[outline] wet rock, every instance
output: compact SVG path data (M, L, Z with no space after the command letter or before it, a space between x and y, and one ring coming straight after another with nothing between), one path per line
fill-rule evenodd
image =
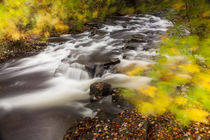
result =
M139 46L139 44L137 43L127 43L127 45L126 43L122 49L125 50L136 50Z
M134 35L124 41L126 43L144 43L147 41L145 40L143 35Z
M33 46L45 46L43 47L47 46L47 43L45 42L35 42L34 41Z
M102 64L97 64L99 65L95 65L95 67L94 76L92 77L101 77L104 73L105 69L104 71L104 68Z
M157 30L158 31L147 31L143 33L147 34L148 37L146 38L150 39L155 37L155 36L163 34L165 32L161 31Z
M88 64L86 65L85 66L85 67L89 74L89 76L93 78L94 77L101 77L104 73L105 69L104 71L104 66L101 64Z
M127 24L122 24L123 28L127 28Z
M153 18L150 18L149 21L150 23L154 23L158 21Z
M133 108L133 105L128 102L122 95L122 94L119 93L121 92L120 89L116 88L112 90L112 103L116 105L118 107L124 109Z
M86 47L91 46L92 42L85 42L87 43L83 43L75 45L75 48L84 47Z
M47 42L50 43L62 43L70 40L70 36L66 37L52 37L48 38Z
M102 99L102 97L106 96L111 95L111 85L107 83L101 82L95 82L97 83L93 83L90 87L90 99L92 102L97 101L101 99Z
M102 64L104 63L100 64L86 64L85 67L88 72L90 77L101 77L106 71L110 71L115 72L115 70L113 66L121 62L120 61L118 58L111 58L109 61L109 62Z
M143 46L143 51L148 51L148 50L153 48L153 46L151 45L147 45Z
M90 76L90 77L94 77L95 71L95 65L87 65L89 64L85 65L85 67L88 72Z
M92 37L96 35L97 33L97 29L98 28L94 27L91 32L89 37Z
M165 14L167 10L168 9L164 9L164 10L157 12L153 13L154 16L161 17L165 17L166 15Z
M108 62L104 63L106 62L99 64L86 64L85 67L88 72L90 77L101 77L107 70L110 71L114 72L113 66L121 62L120 61L118 58L111 58Z
M112 65L116 65L116 64L120 63L120 59L118 58L113 58L109 61L111 62L109 62L105 64L104 63L104 68L107 69Z
M126 39L132 35L132 33L128 32L132 30L130 29L125 29L127 28L117 31L114 31L110 33L110 37L116 39Z
M94 29L95 27L95 29L98 28L96 29L100 28L101 24L97 21L96 22L92 21L93 22L88 22L84 25L86 26L90 28L90 29Z

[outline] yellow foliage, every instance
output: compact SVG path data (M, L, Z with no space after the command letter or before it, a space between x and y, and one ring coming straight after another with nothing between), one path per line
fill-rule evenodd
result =
M143 68L139 67L135 67L130 71L126 73L126 74L130 76L137 75L138 75L142 72Z
M14 41L20 40L21 38L21 33L17 31L14 31L11 36Z
M207 112L203 110L199 109L192 108L190 109L186 109L185 112L186 112L186 116L183 116L188 120L190 120L199 122L208 123L208 120L206 119L210 114Z
M204 74L206 73L200 73L200 74L196 76L196 78L194 82L198 85L204 88L205 89L209 90L210 92L210 73Z
M66 24L65 26L62 22L60 23L55 25L56 32L57 31L63 33L67 31L68 31L69 28Z
M186 105L188 100L184 97L180 96L174 98L174 103L178 105Z
M183 70L191 73L195 73L200 72L200 69L198 65L194 64L188 64L184 65L180 65L179 67Z
M195 51L200 47L196 46L191 46L190 49L191 51Z
M156 96L152 96L154 97L149 100L151 101L146 101L138 99L138 101L136 98L136 102L133 104L137 104L136 105L139 111L140 112L144 114L160 114L164 113L167 109L167 107L170 105L171 99L172 98L167 95L163 93L157 93ZM155 88L151 87L152 90L155 90L153 89Z
M195 1L187 0L179 0L173 1L166 0L159 3L164 4L170 4L166 6L174 9L170 18L175 23L168 35L161 38L161 46L159 50L159 58L157 64L148 73L149 77L153 78L152 85L154 86L147 86L139 88L135 91L131 100L138 109L139 112L146 114L161 114L167 111L174 113L179 120L184 123L188 123L191 121L195 121L207 123L207 116L209 116L210 104L210 52L209 48L210 43L209 39L210 19L209 21L210 13L210 4L205 0ZM137 67L126 74L131 75L138 75L139 73ZM151 10L156 8L147 8L148 5L143 3L140 11ZM152 0L148 2L151 6L157 1ZM187 30L190 34L186 33L182 30Z
M178 49L172 48L170 50L172 54L176 55L180 55L180 51L179 53Z
M92 18L97 18L98 16L98 11L96 11L98 10L94 11L92 16L94 17Z
M44 34L44 36L42 40L45 41L49 38L50 34L47 30Z
M156 114L154 113L155 111L154 105L148 102L141 102L143 103L139 104L139 106L137 106L139 112L140 112L147 115L150 114Z
M174 2L173 8L177 10L178 10L182 9L185 5L185 3L184 2L179 0L179 2L178 0L175 4Z
M50 33L49 32L45 32L44 35L44 37L48 38L50 35Z
M162 43L163 42L167 42L169 39L169 38L164 36L162 37L161 38Z
M204 17L210 17L210 10L203 12L202 17L206 18Z
M156 92L157 88L153 86L143 86L145 87L140 87L138 90L139 92L145 95L152 97L154 97Z
M112 0L94 0L96 1L90 0L81 1L73 0L52 0L54 1L46 0L5 0L2 2L0 2L0 40L7 40L16 41L22 39L26 36L31 36L39 38L43 37L47 38L46 32L52 32L56 31L56 34L65 33L70 30L68 28L74 28L80 30L87 21L88 20L94 18L104 18L110 12L108 12L111 8L110 5L116 2ZM63 23L72 23L71 25L67 25Z
M154 105L155 107L156 105L156 113L154 114L161 114L165 112L166 112L167 108L170 104L172 99L170 99L172 98L165 93L162 93L158 92L157 95L157 97L153 99Z

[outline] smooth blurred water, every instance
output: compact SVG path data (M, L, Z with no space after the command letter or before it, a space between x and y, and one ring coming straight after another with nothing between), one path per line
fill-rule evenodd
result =
M116 73L112 70L104 70L101 76L97 76L88 71L87 67L91 68L108 62L114 58L118 58L121 62L114 67L115 70L123 69L130 66L146 66L154 63L152 58L157 55L157 46L159 41L159 37L165 33L168 27L172 25L169 21L153 16L148 15L142 16L137 15L130 17L116 17L110 20L99 29L92 31L82 33L75 35L64 35L58 38L52 38L49 40L67 40L62 43L50 42L47 48L38 55L11 61L1 66L0 71L0 139L7 140L61 140L65 131L74 120L82 116L91 116L95 114L88 108L85 105L89 103L89 88L91 84L97 81L103 81L109 83L114 87L123 87L136 88L144 85L150 82L150 78L144 77L130 77L121 73ZM134 50L124 49L125 45L125 40L133 35L138 35L142 36L144 41L137 44L139 46Z

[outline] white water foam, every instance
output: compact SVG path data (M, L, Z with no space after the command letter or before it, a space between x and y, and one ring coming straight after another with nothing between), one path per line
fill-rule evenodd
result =
M78 35L79 37L75 38L69 35L64 35L64 37L72 39L64 44L53 46L55 45L49 45L46 50L35 56L25 58L18 60L18 66L12 66L8 63L3 66L0 70L0 76L1 80L4 80L27 74L33 74L33 72L44 72L51 76L51 77L42 84L48 87L45 89L23 93L20 95L16 95L12 97L4 98L0 99L0 108L7 110L18 109L16 108L27 109L49 107L63 105L82 99L88 99L89 95L89 88L91 84L97 81L103 81L109 83L114 87L137 88L149 83L152 79L145 77L130 77L124 74L116 74L108 73L99 78L91 78L85 68L83 64L94 61L95 65L100 62L94 58L90 58L91 55L99 50L101 54L106 56L106 53L116 49L121 49L124 45L113 46L112 41L120 40L122 39L114 39L110 37L110 33L114 31L119 31L125 28L121 25L103 25L105 26L99 30L107 33L104 38L95 40L89 36L91 32L85 32ZM171 23L158 17L148 15L144 17L130 17L130 22L138 22L135 24L128 24L126 29L133 29L125 33L139 33L143 34L147 31L161 31L165 32ZM116 66L119 68L127 67L130 65L147 66L155 63L151 60L145 61L135 59L138 54L155 55L156 51L155 49L148 52L143 52L141 48L136 51L132 51L130 60L126 60L122 58L122 54L118 54L114 55L121 60L121 63ZM80 64L74 63L79 57L80 59ZM89 46L84 46L82 44L91 42ZM152 18L155 22L153 23L149 22ZM124 21L118 21L118 23L124 23ZM62 61L66 59L71 61ZM155 28L156 25L159 28ZM80 46L76 48L75 46Z

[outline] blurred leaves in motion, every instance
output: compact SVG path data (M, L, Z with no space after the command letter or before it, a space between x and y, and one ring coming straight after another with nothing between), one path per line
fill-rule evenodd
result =
M153 7L142 5L137 9L146 12L147 12L153 9L165 9L169 8L168 14L168 18L174 23L174 27L169 30L168 34L161 38L161 43L159 53L159 57L156 64L149 70L149 74L147 75L153 79L152 84L138 89L130 89L130 95L128 95L127 91L121 93L126 95L125 97L133 103L141 113L148 114L159 115L169 111L173 113L179 121L185 124L189 124L190 121L196 121L209 124L207 117L209 117L210 105L210 32L209 34L210 28L210 11L209 13L210 3L205 0L198 1L194 0L179 0L173 1L161 0L158 7ZM126 74L130 75L141 75L142 71L138 73L141 68L136 68ZM152 0L148 2L153 5L158 2Z

